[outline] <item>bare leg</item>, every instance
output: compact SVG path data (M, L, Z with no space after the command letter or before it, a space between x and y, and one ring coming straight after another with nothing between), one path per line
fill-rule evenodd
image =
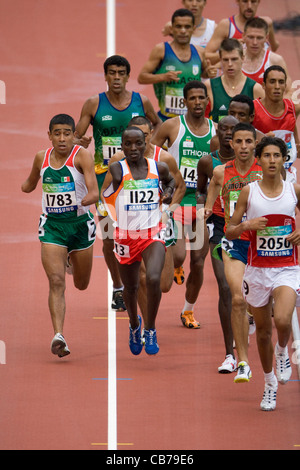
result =
M242 290L242 284L245 267L244 263L236 259L230 258L223 249L222 254L224 265L225 274L232 296L232 307L231 316L233 335L235 340L237 353L240 361L244 361L248 363L248 340L249 324L246 312L246 303L243 297Z
M67 255L67 249L56 245L41 243L41 253L42 263L49 282L49 296L48 301L54 333L63 333L63 329L65 316L65 270Z

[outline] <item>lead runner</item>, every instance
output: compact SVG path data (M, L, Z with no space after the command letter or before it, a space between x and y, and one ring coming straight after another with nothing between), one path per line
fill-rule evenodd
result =
M144 157L146 145L144 133L140 128L132 126L124 131L122 137L122 149L126 158L122 161L117 161L111 164L110 171L112 178L112 184L103 192L103 196L107 210L110 216L116 223L115 238L115 254L118 261L121 278L124 285L124 298L130 320L129 337L129 344L132 354L137 355L141 353L143 346L141 327L141 318L137 313L137 295L139 284L139 272L142 259L146 269L147 303L147 315L144 326L145 352L150 355L157 354L159 350L155 324L161 297L160 279L165 259L165 242L158 236L161 229L161 203L170 204L175 186L175 181L169 172L168 165ZM161 194L160 183L163 187L163 194Z

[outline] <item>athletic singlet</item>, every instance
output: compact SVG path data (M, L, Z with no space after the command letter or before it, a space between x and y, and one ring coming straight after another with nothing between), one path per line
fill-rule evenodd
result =
M225 221L224 234L226 231L227 225L229 221L233 214L238 198L239 194L243 187L254 181L262 178L262 169L258 164L255 157L253 164L245 175L241 175L236 168L235 160L229 161L225 166L223 187L222 188L222 196L224 203L224 215ZM243 240L249 240L249 232L243 232L239 238ZM245 220L245 216L244 214L243 220Z
M114 192L113 183L103 192L103 197L105 201L106 210L120 232L125 231L129 236L135 232L139 232L139 237L142 231L148 232L148 230L159 226L161 216L160 201L159 175L156 162L152 159L146 159L148 166L148 173L146 179L134 180L126 160L117 162L121 165L122 171L122 180L118 188ZM119 238L124 238L121 234Z
M214 204L213 209L213 213L223 218L224 218L224 208L223 201L221 197L221 193L219 194ZM220 159L218 150L217 150L211 153L213 168L213 169L217 166L221 165L223 164Z
M177 57L169 43L165 42L165 54L163 59L154 73L157 74L162 74L171 71L183 71L179 76L179 82L162 82L154 85L155 96L157 97L160 110L159 115L163 120L187 113L186 112L186 108L184 104L183 91L185 85L192 80L201 80L202 62L200 57L196 49L193 45L190 45L191 55L190 59L185 62L182 61Z
M229 31L228 38L232 38L234 39L241 40L243 37L243 33L237 26L235 20L235 15L229 17ZM270 46L267 41L265 44L265 49L269 49Z
M104 91L103 93L99 94L99 102L97 111L92 121L94 142L95 142L95 170L96 174L106 173L109 161L109 159L119 150L121 150L121 137L129 122L134 116L145 116L144 108L140 94L132 91L132 98L128 107L123 110L119 110L112 106Z
M286 237L295 230L295 209L298 200L296 196L293 184L286 181L282 181L283 187L281 194L274 198L270 198L265 195L261 189L257 180L249 185L250 189L246 214L248 219L259 217L265 217L269 220L267 226L264 230L250 232L250 245L248 253L248 262L251 266L267 268L290 266L298 265L298 248L285 239Z
M278 117L271 115L263 105L260 98L255 100L254 101L255 115L253 123L253 126L265 134L271 131L274 132L275 136L281 138L286 143L288 150L288 154L284 166L286 169L290 168L297 157L297 151L294 133L296 122L295 104L289 99L284 99L285 109L282 115Z
M230 103L232 97L227 94L224 87L220 76L210 81L213 97L213 108L210 112L210 118L215 122L219 122L223 117L228 115L228 111ZM240 94L246 95L253 100L254 96L253 89L257 82L246 76L246 80L243 88Z
M247 76L252 79L256 82L260 84L264 83L263 82L263 78L265 70L270 67L270 52L271 52L268 48L265 52L263 60L259 68L254 72L247 72L243 67L242 69L243 73Z
M198 36L192 36L190 43L194 45L195 46L199 46L205 48L210 40L214 32L215 28L215 24L216 24L214 20L206 19L206 28L203 34L203 35L196 37Z
M154 146L154 154L153 159L154 161L159 162L160 160L160 156L162 149L162 148L155 145Z
M185 116L180 116L180 125L177 137L173 144L168 149L169 153L173 156L181 173L186 185L186 192L180 204L182 206L187 205L196 206L197 202L196 201L195 192L197 188L197 166L199 159L203 156L210 154L210 142L212 137L217 134L213 123L211 120L207 119L209 126L209 131L204 136L197 136L191 132L187 125Z
M241 39L242 39L243 35L243 33L237 26L235 20L235 15L234 15L230 17L229 18L229 31L228 38Z
M81 201L88 191L85 182L84 175L77 170L74 163L77 154L81 147L77 145L75 145L65 163L58 169L51 167L50 158L52 152L54 148L53 147L46 150L44 159L40 173L42 181L42 208L43 212L47 217L65 221L81 216L89 211L89 206L82 206Z

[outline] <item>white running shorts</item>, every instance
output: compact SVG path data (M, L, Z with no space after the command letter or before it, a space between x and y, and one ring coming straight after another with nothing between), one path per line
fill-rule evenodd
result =
M274 268L260 268L246 265L242 288L244 297L247 302L254 307L261 307L267 305L274 289L281 286L287 286L292 288L296 292L297 296L296 306L300 306L300 266L293 266Z

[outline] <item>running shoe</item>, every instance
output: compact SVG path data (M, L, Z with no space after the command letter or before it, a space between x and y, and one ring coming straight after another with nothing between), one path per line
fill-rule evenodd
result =
M249 335L251 335L255 333L256 329L256 327L254 319L252 315L247 311L247 313L249 324ZM249 343L249 338L248 341Z
M292 373L292 369L290 363L288 352L284 353L279 353L278 350L278 346L276 343L275 349L276 371L277 378L278 380L281 384L285 384L290 378Z
M227 354L225 360L222 364L218 369L218 372L221 373L225 374L234 372L236 370L237 366L237 362L235 358L230 354L228 356Z
M51 352L61 358L66 356L70 354L70 352L64 337L61 333L57 333L54 337L51 344Z
M191 329L199 329L200 327L200 323L195 320L193 311L183 311L185 312L181 313L181 320L184 326Z
M139 355L141 352L143 348L143 342L141 332L141 318L138 314L139 326L133 330L129 324L129 345L131 352L135 355Z
M144 329L143 332L143 337L145 341L145 350L148 355L154 355L158 353L159 351L159 346L157 342L157 340L156 329L150 329L148 330Z
M266 411L271 411L275 410L276 406L276 397L277 395L278 383L276 379L276 383L271 384L267 383L265 385L262 401L261 400L260 406L261 410Z
M252 376L251 370L247 362L241 361L238 365L238 371L236 377L234 378L234 382L236 383L240 383L249 382L249 381Z
M126 311L126 307L123 298L123 290L117 290L113 292L111 308L120 312L122 311Z
M184 270L182 266L178 267L180 268L175 268L174 271L174 280L178 285L182 285L184 283L185 277Z

